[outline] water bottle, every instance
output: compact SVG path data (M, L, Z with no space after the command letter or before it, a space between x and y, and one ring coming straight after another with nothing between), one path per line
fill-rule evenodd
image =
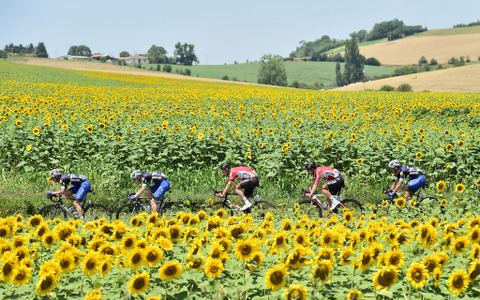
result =
M259 199L259 195L258 194L254 196L253 201L255 201Z
M425 198L425 193L423 192L422 191L419 195L419 196L421 199Z
M69 206L67 210L68 210L69 213L74 214L74 212L73 208Z
M85 203L87 204L91 204L91 201L90 200L86 200Z
M341 202L343 201L344 197L343 196L339 196L338 201Z
M148 205L146 207L147 212L150 213L151 213L152 209L151 211L151 207L152 206Z

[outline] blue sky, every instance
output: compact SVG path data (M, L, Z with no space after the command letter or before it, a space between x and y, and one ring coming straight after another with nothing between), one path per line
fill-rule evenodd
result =
M26 0L20 1L0 0L1 15L0 22L0 49L10 43L27 45L32 42L35 46L43 41L51 58L66 55L71 45L87 45L93 53L108 53L116 57L122 51L146 53L153 44L166 48L168 56L173 56L174 46L177 42L194 44L196 54L201 64L209 65L259 60L265 54L276 54L287 56L298 46L300 41L313 41L325 35L338 39L348 39L350 33L363 29L370 31L376 23L396 18L408 25L422 25L431 29L450 28L459 23L467 24L479 20L480 0L406 0L402 1L378 0L350 0L338 1L308 0L286 1L281 0L203 1L164 1L142 0L133 1L115 0L78 1L58 0Z

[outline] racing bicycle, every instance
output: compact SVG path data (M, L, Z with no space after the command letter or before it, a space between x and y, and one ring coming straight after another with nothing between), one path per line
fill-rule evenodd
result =
M235 193L227 192L221 199L220 201L214 201L211 205L211 210L216 211L219 209L225 209L230 212L231 217L236 213L241 213L250 214L256 217L265 218L266 213L275 211L276 209L275 205L267 201L263 200L259 200L259 194L252 193L256 196L250 197L249 201L253 204L251 207L245 210L241 211L227 198L232 195L239 196ZM214 198L217 193L221 193L224 191L214 190Z
M328 203L325 198L325 200L321 200L321 198L326 196L323 194L316 194L312 195L309 199L299 201L296 205L296 207L298 203L298 209L300 214L305 214L311 219L316 218L316 214L321 219L323 214L327 215L332 216L332 214L337 214L343 218L344 213L348 211L352 213L352 217L358 218L364 215L364 209L362 204L358 201L354 199L345 199L341 194L341 190L339 190L337 194L333 196L336 197L340 204L332 210L328 207ZM310 191L304 189L302 192L304 196ZM343 188L347 189L346 185Z
M122 205L117 209L116 214L116 219L125 219L129 220L134 216L143 212L145 212L149 214L152 213L152 209L149 204L152 198L146 197L138 197L133 200L129 200L129 196L135 194L128 191L126 194L128 202ZM172 201L165 196L157 202L157 211L159 215L168 215L171 213L176 213L183 205L179 202ZM170 189L168 192L171 193Z
M416 193L412 194L411 200L407 203L405 203L403 214L407 213L413 215L413 217L418 217L422 215L429 217L437 216L440 212L442 214L446 211L437 198L425 195L422 186ZM379 217L385 217L389 215L394 209L402 209L395 204L398 197L397 193L393 195L382 199L377 202L374 208L375 214ZM392 190L384 188L382 193L387 193ZM412 206L410 201L414 201Z
M52 219L59 218L63 220L74 219L78 219L80 218L74 206L66 206L63 200L73 201L74 199L67 198L63 195L47 195L47 198L55 203L52 204L48 204L44 206L39 210L38 214L44 217L44 219ZM86 222L103 218L104 216L107 220L111 220L111 213L109 209L103 204L93 203L85 198L80 204L82 209L84 220ZM94 194L94 191L88 192Z

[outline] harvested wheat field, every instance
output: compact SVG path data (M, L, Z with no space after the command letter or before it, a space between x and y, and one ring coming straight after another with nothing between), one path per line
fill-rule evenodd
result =
M359 47L360 53L366 57L375 57L384 65L401 65L418 64L419 59L423 56L429 61L433 58L439 63L443 64L447 63L450 58L454 57L458 59L462 55L465 59L470 56L470 60L477 61L480 55L480 33L473 33L471 34L465 34L434 36L420 35L392 41L388 41L377 44Z
M402 84L410 84L415 92L425 91L438 92L451 92L474 93L480 93L480 64L473 65L455 68L445 69L435 71L411 74L402 76L394 77L363 83L354 84L334 89L332 90L345 91L379 90L383 85L389 85L395 88Z

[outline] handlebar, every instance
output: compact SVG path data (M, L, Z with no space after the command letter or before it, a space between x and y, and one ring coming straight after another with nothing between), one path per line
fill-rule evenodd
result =
M216 190L213 191L214 195L214 196L219 193L223 193L223 189L222 191ZM236 193L232 193L228 192L223 196L236 195L237 195Z

